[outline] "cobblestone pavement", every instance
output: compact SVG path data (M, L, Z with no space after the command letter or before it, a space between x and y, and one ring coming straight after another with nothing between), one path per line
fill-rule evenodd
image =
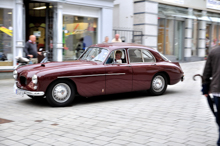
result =
M72 106L61 108L51 108L45 100L37 101L33 100L26 96L22 97L18 96L13 93L13 80L0 80L0 118L14 121L8 123L0 124L0 146L24 146L28 145L35 146L48 146L52 145L57 146L97 146L101 145L108 146L210 146L216 145L218 133L214 118L209 108L205 98L200 94L200 79L198 78L196 82L192 80L192 76L197 73L202 73L205 62L193 62L189 63L182 63L181 65L185 73L185 81L172 86L168 86L167 92L161 96L151 96L145 91L104 96L89 98L78 97ZM2 120L0 122L8 122Z

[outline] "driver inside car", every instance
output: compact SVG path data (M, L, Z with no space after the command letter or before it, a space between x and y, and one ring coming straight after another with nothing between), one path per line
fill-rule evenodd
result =
M116 51L115 56L115 62L120 63L122 63L122 58L121 60L122 54L122 52L120 51Z
M126 60L124 59L122 59L122 51L118 50L114 53L115 55L114 54L115 58L116 59L113 59L113 55L110 56L107 61L106 64L117 63L121 63L119 64L124 63L126 63Z

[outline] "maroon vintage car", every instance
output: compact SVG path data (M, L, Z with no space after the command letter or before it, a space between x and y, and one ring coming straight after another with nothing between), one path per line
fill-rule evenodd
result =
M25 94L32 98L41 98L45 97L51 106L65 106L72 103L76 94L87 97L110 94L143 90L149 90L152 95L161 95L166 91L167 85L172 85L177 83L181 80L183 80L183 72L178 62L171 62L164 56L154 49L142 45L123 43L104 43L90 46L81 56L78 60L66 62L54 62L39 64L29 65L21 67L14 71L13 75L16 81L15 88L16 94L23 95Z

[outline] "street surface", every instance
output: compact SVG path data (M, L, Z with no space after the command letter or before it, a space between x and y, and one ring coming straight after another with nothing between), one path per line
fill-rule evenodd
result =
M0 124L0 146L25 146L29 145L34 146L48 146L52 145L57 146L122 146L215 146L218 137L217 126L214 118L209 108L205 97L201 96L201 80L198 76L197 81L192 81L192 75L203 72L204 65L205 61L199 62L182 63L181 65L185 74L185 81L172 86L168 86L167 92L161 96L151 96L145 91L135 92L104 96L94 97L87 99L83 97L77 97L75 103L68 107L58 108L54 108L50 107L46 100L37 101L33 100L26 96L22 97L18 96L13 93L13 80L0 80Z

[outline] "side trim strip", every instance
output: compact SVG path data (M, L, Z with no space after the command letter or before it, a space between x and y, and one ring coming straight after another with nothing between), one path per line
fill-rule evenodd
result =
M62 76L56 78L75 78L86 77L99 76L113 75L125 75L125 73L114 73L110 74L99 74L85 75L80 75L76 76L78 75L74 76Z
M113 73L111 74L104 74L107 75L125 75L125 73Z

